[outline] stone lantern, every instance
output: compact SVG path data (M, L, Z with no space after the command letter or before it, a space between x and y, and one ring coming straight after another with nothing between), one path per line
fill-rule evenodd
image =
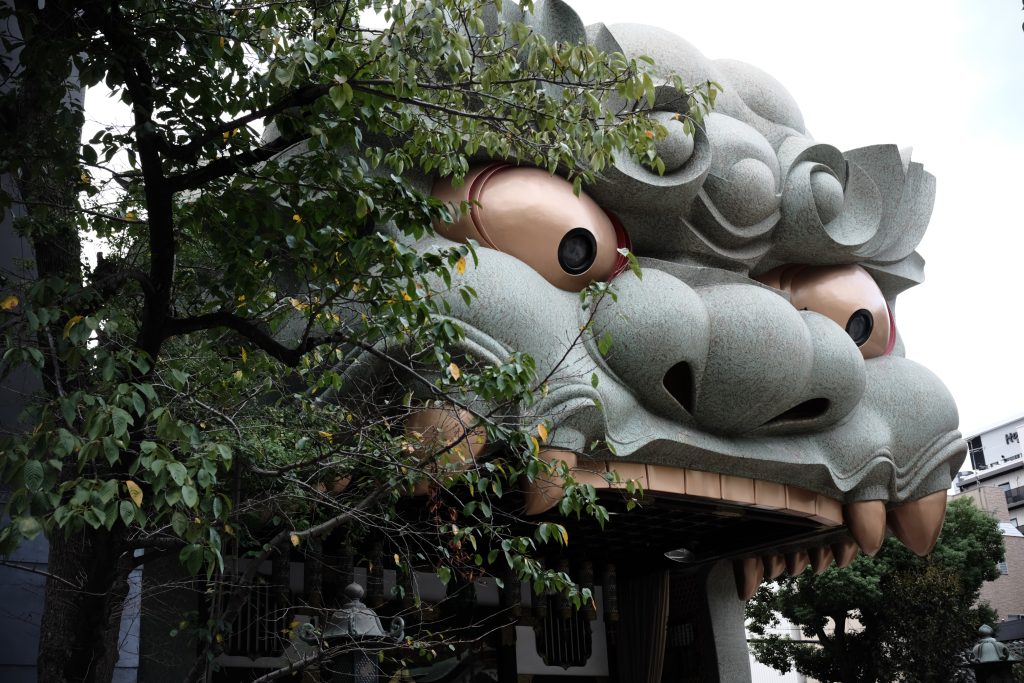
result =
M392 618L389 630L385 631L375 611L361 601L366 591L359 583L351 583L343 590L347 600L343 607L332 614L322 632L318 632L311 624L304 624L298 635L304 642L329 648L349 644L353 646L343 655L335 659L335 674L331 680L358 683L377 683L379 675L378 663L360 644L399 644L404 638L404 621L399 617Z
M1012 672L1013 665L1023 660L1009 652L1007 647L993 637L993 628L987 625L982 625L978 632L980 637L977 643L973 648L969 664L975 672L977 683L1014 683L1014 678Z

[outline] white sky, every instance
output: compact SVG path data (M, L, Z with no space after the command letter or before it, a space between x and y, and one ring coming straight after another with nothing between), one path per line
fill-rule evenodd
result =
M1024 413L1024 366L1019 351L1024 340L1024 306L1019 285L1018 264L1024 261L1024 186L1020 169L1024 154L1024 14L1017 0L862 0L842 3L823 0L720 0L715 3L673 0L569 0L586 24L631 22L655 24L679 34L711 58L734 58L755 64L781 81L800 104L807 126L816 139L844 150L882 142L914 147L914 158L938 178L938 193L930 228L918 251L927 259L926 283L901 295L895 316L910 357L929 367L944 380L959 404L962 432L969 434ZM108 120L100 90L88 97L89 116Z
M1019 269L1024 261L1024 81L1024 13L1018 0L862 0L842 3L823 0L721 0L717 2L569 0L585 23L651 23L679 34L711 58L730 58L750 62L776 77L793 95L814 138L844 150L886 142L914 148L914 158L937 178L937 199L929 230L918 249L926 260L926 282L900 296L895 317L909 357L931 368L948 386L959 405L962 432L969 434L1024 413L1024 314Z

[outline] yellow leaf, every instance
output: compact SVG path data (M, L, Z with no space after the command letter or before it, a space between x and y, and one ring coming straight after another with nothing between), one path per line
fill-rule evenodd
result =
M222 49L225 45L225 39L222 35L220 38L219 36L219 45Z
M565 527L559 524L555 524L556 528L557 528L561 535L563 545L568 545L568 535L567 531Z
M461 377L461 372L458 366L453 362L447 367L453 379L457 380Z
M0 310L8 311L12 310L17 307L20 301L17 296L9 295L0 302Z
M82 183L86 185L92 184L91 183L91 178L89 174L85 172L82 172L80 178Z
M400 559L400 555L397 553L394 554L394 559L396 566L400 566L401 563Z
M318 434L323 438L329 442L333 442L333 435L331 432L323 431L319 431Z
M292 220L297 223L302 221L302 218L300 214L296 213L292 215Z
M646 130L645 129L644 134L647 138L652 139L656 136L653 130Z
M243 348L245 347L241 348L241 358L243 363L247 363L247 352L245 348Z
M466 269L466 259L463 255L457 262L456 265L456 270L459 275L464 274Z
M295 298L290 298L289 300L292 306L297 310L302 311L308 308L308 304L305 303Z
M77 315L69 319L65 325L63 329L63 337L68 338L71 330L75 325L83 319L83 316Z
M217 643L221 643L224 641L224 637L221 633L217 633L215 637L215 639Z
M132 500L137 507L141 507L143 500L143 492L139 485L132 480L126 480L125 485Z
M298 547L300 543L300 539L298 535L294 533L290 534L290 540L292 545L296 547Z
M225 524L224 526L224 530L226 534L233 535L235 534L233 527L229 524Z
M295 620L289 623L289 629L295 629L299 627L300 626L300 622L296 620Z
M237 370L232 373L232 377L236 380L241 380L243 376L243 374L241 370Z
M413 299L412 298L408 293L403 291L402 293L402 297L404 301L410 301Z
M123 217L127 220L132 221L136 219L136 213L132 211L127 211Z
M532 452L536 455L539 451L539 444L536 437L530 436L531 443L532 447Z
M540 437L542 442L546 442L548 438L548 431L545 425L542 423L537 426L537 431Z

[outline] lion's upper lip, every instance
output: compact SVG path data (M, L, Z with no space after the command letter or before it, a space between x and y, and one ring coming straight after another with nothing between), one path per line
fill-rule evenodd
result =
M607 440L618 456L639 462L690 468L802 485L817 492L844 501L880 499L894 502L912 499L947 487L950 475L963 460L965 447L958 431L955 404L937 378L921 366L902 358L880 358L868 362L868 389L858 406L844 421L820 432L779 434L717 435L646 413L605 414ZM893 439L894 426L900 430L900 439ZM918 410L926 402L932 407L927 411Z

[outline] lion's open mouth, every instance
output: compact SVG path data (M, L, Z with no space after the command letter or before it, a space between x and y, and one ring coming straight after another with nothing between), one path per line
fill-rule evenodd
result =
M639 509L613 517L602 533L594 533L592 521L558 519L569 527L574 543L586 545L587 556L604 557L611 561L632 564L659 561L661 556L692 565L733 558L739 596L747 600L762 581L771 579L786 571L795 576L809 566L819 574L831 565L846 566L861 552L874 556L886 537L887 528L915 553L926 554L935 543L942 525L946 500L944 490L889 508L880 499L843 504L836 500L795 485L660 465L602 460L581 460L571 453L546 451L546 457L573 465L572 476L578 484L594 486L600 500L614 512L623 506L622 490L630 479L640 485ZM541 477L528 485L525 494L526 514L545 516L562 499L562 480ZM618 475L609 482L608 472Z

